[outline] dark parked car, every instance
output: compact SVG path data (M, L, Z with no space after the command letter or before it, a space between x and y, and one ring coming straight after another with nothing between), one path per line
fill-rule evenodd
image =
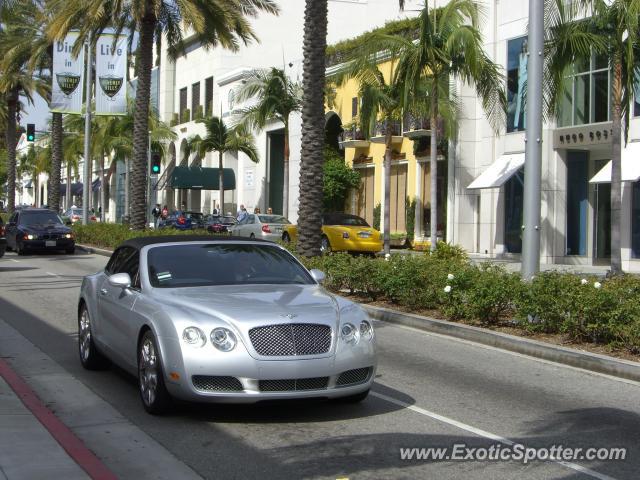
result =
M1 217L0 218L0 257L4 256L4 255L6 248L5 225Z
M59 215L49 209L29 208L14 212L6 226L7 247L13 249L20 255L31 249L63 250L70 254L74 253L75 247L75 240L71 228L65 226Z
M203 213L200 212L186 211L184 213L187 218L191 219L193 229L205 229L205 217Z
M206 227L207 231L214 233L229 233L229 228L237 223L235 217L231 216L211 215L207 215L204 220Z
M159 228L173 228L181 230L191 230L193 227L191 217L187 216L185 212L179 211L174 211L165 219L161 220L159 224Z

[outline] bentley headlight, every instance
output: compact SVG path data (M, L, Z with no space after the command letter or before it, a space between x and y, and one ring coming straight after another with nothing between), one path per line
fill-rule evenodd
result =
M29 234L26 235L26 236L28 240L32 240L37 239L37 235Z
M74 236L70 233L66 233L68 234L65 234L65 238L68 239L72 239L73 237Z
M360 336L365 339L370 341L373 339L374 333L373 327L370 321L367 320L363 320L360 324Z
M221 351L226 352L233 350L237 344L237 340L235 334L231 330L221 327L214 329L211 333L210 337L212 342L217 349Z
M184 342L195 347L203 347L206 342L206 336L203 331L196 327L191 326L184 329L183 333L182 338Z
M359 331L353 324L349 323L345 323L341 329L341 337L343 341L348 344L355 345L358 343L360 335Z

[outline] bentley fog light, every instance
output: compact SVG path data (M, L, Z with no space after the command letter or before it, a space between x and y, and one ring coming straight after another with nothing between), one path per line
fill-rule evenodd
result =
M196 327L186 327L183 332L182 338L184 342L195 347L203 347L206 342L206 336L203 331Z
M228 329L220 327L213 330L210 337L211 341L218 350L225 352L231 351L236 346L237 342L236 336L233 332Z
M342 326L341 331L341 336L342 340L349 344L355 345L358 343L360 335L359 331L352 323L347 323Z
M365 339L370 341L373 339L374 333L373 327L371 323L367 320L363 320L360 324L360 336Z

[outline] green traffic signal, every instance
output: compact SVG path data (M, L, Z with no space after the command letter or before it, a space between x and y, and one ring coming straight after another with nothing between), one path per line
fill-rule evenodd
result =
M159 153L155 153L152 155L151 168L151 173L154 174L159 174L161 170L161 156Z
M27 140L28 142L32 142L35 141L35 124L27 124L27 134L26 132Z

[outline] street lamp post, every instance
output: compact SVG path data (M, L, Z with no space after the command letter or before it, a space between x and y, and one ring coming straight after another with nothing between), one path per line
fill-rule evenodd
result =
M85 100L86 104L85 111L85 125L84 148L83 183L83 193L82 224L86 226L89 222L89 204L91 183L90 178L90 146L91 124L91 88L92 84L91 45L91 34L89 33L86 45L87 56L86 63L86 85Z
M543 53L544 43L544 0L529 0L528 66L526 112L527 113L524 188L523 241L521 275L524 280L530 280L540 270L541 177L542 143L542 102L543 67L544 57Z

